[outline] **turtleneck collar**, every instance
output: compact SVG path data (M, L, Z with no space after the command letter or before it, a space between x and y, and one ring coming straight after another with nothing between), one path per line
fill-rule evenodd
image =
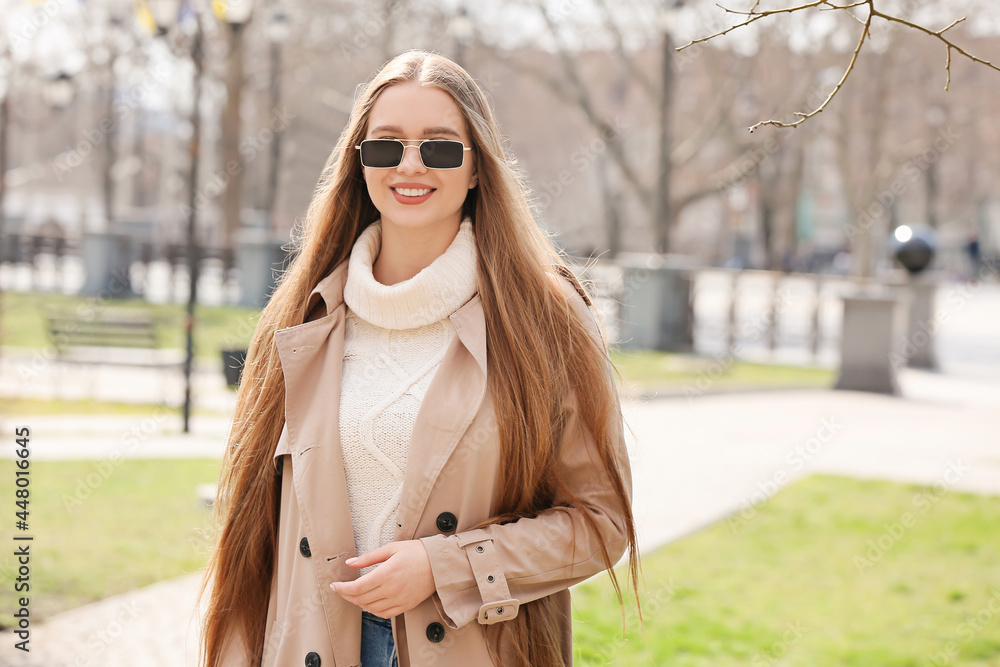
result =
M373 325L389 329L410 329L434 323L450 315L474 296L477 290L477 255L471 218L467 216L461 223L459 230L449 247L429 265L409 279L393 285L382 285L373 277L373 264L380 251L382 226L381 218L370 224L360 235L351 252L344 292L344 300L347 306L360 317Z

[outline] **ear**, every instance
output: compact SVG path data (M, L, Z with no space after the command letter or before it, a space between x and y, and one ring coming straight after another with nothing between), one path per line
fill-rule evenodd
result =
M478 175L475 173L473 173L470 183L469 188L470 190L474 188L478 185Z

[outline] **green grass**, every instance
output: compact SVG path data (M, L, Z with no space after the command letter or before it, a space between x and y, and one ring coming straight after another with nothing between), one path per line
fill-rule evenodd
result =
M197 570L207 564L211 510L197 505L196 485L216 481L220 463L215 460L151 460L32 461L30 465L29 531L22 533L34 536L31 546L31 613L35 621L79 605ZM8 460L0 461L0 497L6 510L0 529L5 555L0 556L0 580L9 583L13 566L12 529L14 518L14 463ZM0 624L9 625L14 599L13 585L3 584L3 615ZM6 446L13 447L12 436Z
M836 371L832 369L755 363L728 359L718 359L654 351L624 351L612 348L611 358L627 381L639 390L670 390L698 393L730 389L773 388L831 388L836 380Z
M933 488L814 475L791 485L759 507L749 521L723 521L643 558L644 582L640 587L645 629L641 637L634 602L626 606L627 640L622 644L621 611L607 576L574 588L574 643L578 665L704 666L773 665L820 667L918 667L944 665L1000 666L1000 498L953 493L939 494ZM914 520L900 533L895 526L908 511ZM946 660L940 654L951 645L955 654ZM885 549L867 553L881 539Z
M791 485L765 503L747 521L723 521L643 558L645 635L640 635L633 603L627 607L628 640L621 645L621 615L606 576L574 588L574 641L577 664L710 666L761 665L920 667L941 664L987 667L1000 662L1000 498L951 493L941 495L931 488L815 475ZM218 478L218 460L165 460L32 462L30 507L32 615L37 620L78 605L200 569L208 562L210 511L196 505L195 486ZM13 463L0 461L0 499L14 505ZM934 663L930 658L952 644L958 653L951 661ZM11 581L13 559L0 555L1 580ZM4 585L3 610L13 609L13 586ZM908 511L915 519L901 534L894 527ZM3 521L2 541L10 546L11 521ZM881 537L887 548L877 554L867 553ZM898 537L886 542L887 524Z
M128 299L103 301L96 297L86 297L53 293L21 293L5 292L3 296L2 344L6 346L31 347L42 347L50 344L44 316L46 307L56 307L86 313L98 310L110 311L115 308L141 308L150 311L158 321L157 331L163 348L183 348L185 344L185 332L186 306L182 304L150 304L140 299ZM200 306L196 307L195 355L202 358L220 359L220 350L245 347L250 341L260 313L259 309L234 306Z

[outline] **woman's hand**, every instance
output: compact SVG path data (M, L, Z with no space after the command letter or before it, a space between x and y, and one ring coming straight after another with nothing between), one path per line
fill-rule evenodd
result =
M428 555L420 539L392 542L345 562L351 567L360 568L382 563L379 567L353 581L331 583L330 587L344 599L375 615L385 618L390 618L416 607L434 593L436 589Z

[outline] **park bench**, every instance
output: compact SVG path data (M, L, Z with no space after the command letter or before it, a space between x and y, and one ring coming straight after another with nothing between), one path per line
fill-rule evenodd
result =
M177 350L163 350L157 330L157 320L150 311L136 308L105 308L83 315L78 312L54 308L48 308L45 313L50 341L55 349L57 359L63 363L102 364L170 369L182 368L183 362Z

